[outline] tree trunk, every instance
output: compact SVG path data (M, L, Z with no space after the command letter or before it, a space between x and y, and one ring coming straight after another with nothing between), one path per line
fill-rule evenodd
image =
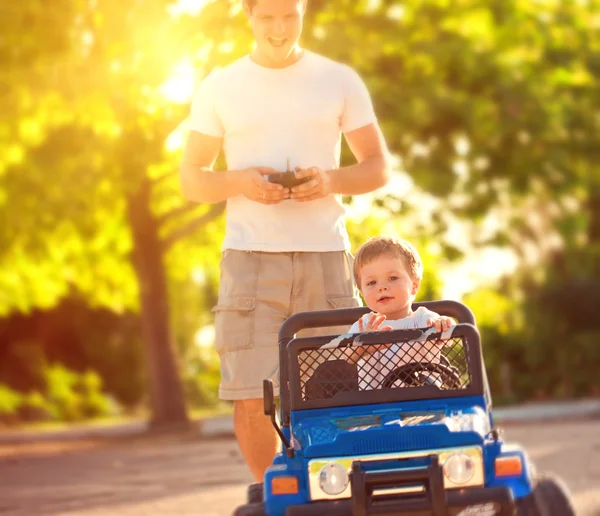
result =
M176 352L171 331L167 285L163 260L163 249L159 237L157 221L150 209L150 197L151 189L148 180L144 179L138 190L128 197L128 216L133 237L133 260L139 284L142 333L144 341L152 414L151 426L168 426L187 425L189 421L186 410L182 386L178 373L178 366Z
M595 278L600 278L600 182L592 182L589 194L588 202L589 214L590 217L588 233L588 250L592 253L593 265L592 272Z

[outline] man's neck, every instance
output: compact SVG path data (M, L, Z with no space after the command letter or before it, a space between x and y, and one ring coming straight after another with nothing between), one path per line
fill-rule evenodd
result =
M250 57L254 63L267 68L279 69L288 67L298 62L304 56L304 50L297 45L292 51L286 59L282 61L273 61L267 56L261 53L256 48L250 55Z

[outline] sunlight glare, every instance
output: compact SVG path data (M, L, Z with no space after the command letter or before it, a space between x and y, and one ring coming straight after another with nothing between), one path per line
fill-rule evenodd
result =
M168 6L167 9L168 13L173 17L178 17L184 15L197 16L204 7L214 0L178 0L178 1Z
M392 174L390 180L387 185L381 188L376 194L372 193L354 197L352 204L346 206L346 217L354 222L360 222L373 212L373 200L377 197L388 195L398 198L400 202L409 192L413 186L412 178L403 172L397 171Z
M518 267L518 259L514 252L510 249L494 247L470 251L464 260L442 272L441 276L444 286L441 298L459 300L466 294L481 286L492 287L496 281L505 275L511 274Z
M366 12L371 14L376 12L380 9L381 5L381 0L367 0L366 11Z
M471 147L469 139L465 136L461 136L455 140L454 144L456 152L460 156L466 156L469 152Z
M398 21L404 18L405 13L405 9L406 8L401 5L394 5L387 9L386 15L389 19Z
M169 152L176 152L182 149L184 145L185 141L185 137L186 131L183 123L170 133L165 142L165 149Z
M194 340L196 345L200 348L209 348L213 345L215 338L215 329L213 325L208 325L201 328L195 333Z
M193 269L192 274L192 279L195 284L200 285L201 285L205 284L206 280L206 274L201 268L197 267Z
M183 104L188 102L192 99L195 89L196 72L191 60L187 58L178 63L175 67L173 74L161 85L161 92L165 99L171 102Z
M222 53L231 53L234 49L234 43L231 41L225 41L221 43L220 43L218 47L219 51Z

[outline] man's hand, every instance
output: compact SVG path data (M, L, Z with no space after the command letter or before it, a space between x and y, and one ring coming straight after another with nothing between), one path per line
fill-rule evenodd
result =
M435 326L436 332L441 332L446 331L457 323L451 318L446 316L441 316L437 318L430 317L427 322L427 326L430 327Z
M308 182L292 187L290 198L300 202L311 201L325 197L331 193L329 173L317 167L302 168L296 167L295 176L299 179L308 177L312 178Z
M289 189L277 184L265 180L264 176L277 173L278 171L274 169L266 167L252 167L240 171L238 176L239 180L240 193L250 200L264 204L277 204L290 197L290 193Z

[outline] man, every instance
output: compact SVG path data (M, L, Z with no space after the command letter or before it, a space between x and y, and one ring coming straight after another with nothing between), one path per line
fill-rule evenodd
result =
M361 304L352 279L352 262L340 196L367 193L386 184L389 171L387 149L376 120L369 95L359 76L350 68L300 48L299 43L306 6L305 0L245 0L244 8L256 40L254 52L205 78L192 103L189 135L181 171L182 190L189 200L204 203L228 202L218 305L215 309L216 347L221 359L220 398L234 401L234 425L239 446L255 478L260 482L279 445L276 434L262 411L262 379L272 378L278 390L277 332L286 318L296 312L357 306ZM265 180L265 175L286 170L288 165L296 170L296 177L310 180L291 189ZM339 169L341 132L345 137L358 163ZM227 170L216 173L211 169L222 147L225 153Z

